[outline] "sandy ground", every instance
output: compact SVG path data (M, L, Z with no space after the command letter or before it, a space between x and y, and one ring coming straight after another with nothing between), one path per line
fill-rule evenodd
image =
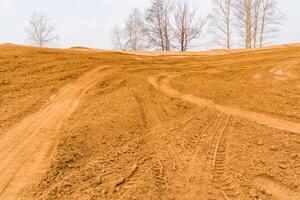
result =
M165 54L133 53L100 51L77 48L69 50L42 49L9 45L1 45L0 51L0 199L181 199L227 199L300 200L300 78L300 45L283 46L247 51Z

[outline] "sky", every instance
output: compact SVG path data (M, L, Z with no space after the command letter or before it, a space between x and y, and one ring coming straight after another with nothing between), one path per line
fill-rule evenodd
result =
M66 48L74 46L83 46L92 48L107 49L113 49L110 39L110 35L112 27L117 24L122 25L130 13L134 8L138 8L142 11L149 6L151 0L0 0L0 43L28 44L25 29L28 20L34 11L45 13L50 19L60 37L57 43L58 47ZM287 19L276 39L273 40L273 44L300 43L300 0L278 0L279 6L282 12L286 15ZM211 8L211 0L191 0L198 5L201 5L203 11L209 12ZM209 49L205 44L207 39L204 37L200 43L203 44L202 49Z

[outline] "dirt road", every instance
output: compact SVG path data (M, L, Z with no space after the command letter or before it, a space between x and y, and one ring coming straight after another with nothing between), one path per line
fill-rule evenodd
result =
M57 133L61 126L63 121L72 114L78 105L82 95L98 81L97 76L100 70L96 69L87 73L76 81L66 86L57 94L50 99L48 105L35 114L24 119L12 129L0 136L0 199L16 199L21 189L38 181L50 163L52 153L56 146L58 134Z

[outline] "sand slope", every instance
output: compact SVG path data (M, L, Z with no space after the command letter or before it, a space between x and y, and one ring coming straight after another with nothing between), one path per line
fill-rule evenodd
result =
M300 200L300 154L300 78L300 45L287 45L248 51L242 50L176 54L111 52L107 51L88 50L80 48L68 50L32 48L6 44L0 46L0 178L0 199L217 199L283 199Z

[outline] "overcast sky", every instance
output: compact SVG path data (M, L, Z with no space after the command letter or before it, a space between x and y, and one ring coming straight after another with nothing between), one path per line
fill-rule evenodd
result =
M84 46L105 49L111 49L110 34L111 28L116 24L122 24L132 9L136 7L143 11L149 4L149 0L0 0L0 43L6 43L27 44L25 31L24 30L28 19L34 11L42 12L46 14L51 18L51 23L56 26L56 30L60 36L59 47ZM273 42L277 44L286 43L293 43L300 42L300 0L278 0L280 9L287 16L287 21L278 36ZM203 10L208 11L211 9L211 5L210 0L192 0L197 3L201 3ZM204 38L202 42L204 45L207 39ZM205 47L201 49L207 49Z

